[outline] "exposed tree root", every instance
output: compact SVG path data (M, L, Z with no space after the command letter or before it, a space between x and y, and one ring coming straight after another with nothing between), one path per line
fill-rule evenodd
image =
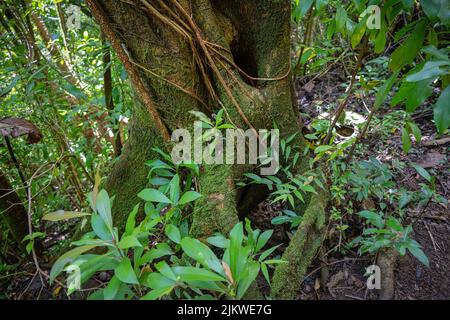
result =
M308 267L322 243L326 230L325 226L326 216L325 209L327 205L328 197L328 192L322 191L317 195L313 195L307 208L303 216L303 220L282 257L288 263L280 264L276 269L273 279L271 297L277 299L291 300L295 298L299 287L303 280L306 271Z
M391 249L387 249L389 250L384 250L379 253L377 260L377 264L381 270L381 289L379 293L379 300L392 300L394 297L394 286L395 278L394 269L395 265L398 255L397 251Z

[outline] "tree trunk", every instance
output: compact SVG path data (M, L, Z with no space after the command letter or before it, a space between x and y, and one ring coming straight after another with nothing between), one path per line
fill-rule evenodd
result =
M127 1L105 0L98 1L88 0L92 15L98 22L127 69L141 103L136 103L130 127L130 134L120 159L115 165L107 183L107 189L116 196L114 212L116 221L124 221L130 210L139 200L136 195L146 186L148 170L144 164L147 160L159 158L150 148L159 147L169 152L171 144L166 141L154 113L149 113L154 106L168 133L180 128L191 130L195 119L188 111L195 110L211 115L223 107L228 115L231 122L241 129L272 129L274 121L278 126L282 137L301 131L298 109L293 102L290 68L290 16L291 4L289 0L250 0L246 1L230 0L141 0ZM257 169L248 165L202 165L199 182L202 198L196 202L191 230L193 236L204 238L218 231L225 234L263 198L263 194L236 188L236 179L242 179L242 174ZM319 206L311 215L309 222L313 228L303 228L314 238L324 226L315 220L324 221L323 206ZM297 245L308 260L313 258L317 246L313 246L310 253L304 241ZM142 81L147 92L151 95L152 106L143 95L137 81ZM296 169L301 173L307 168L308 156L300 161ZM302 151L305 145L304 138L298 133L295 142ZM140 80L133 79L134 73L138 73ZM295 280L302 277L297 272ZM289 276L279 281L289 281ZM291 259L294 264L299 260Z
M28 233L28 217L27 212L18 195L11 185L6 176L0 171L0 215L6 223L12 235L19 246L23 249L23 244L22 240Z

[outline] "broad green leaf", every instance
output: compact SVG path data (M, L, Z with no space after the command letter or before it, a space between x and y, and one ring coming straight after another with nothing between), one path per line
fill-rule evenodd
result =
M263 232L259 237L256 245L255 252L259 252L266 244L272 235L273 234L273 230L267 230Z
M183 281L189 282L192 281L221 281L226 282L225 278L211 271L205 269L192 267L173 267L173 271L176 275L178 277Z
M201 196L201 194L197 192L193 191L189 191L185 193L184 193L178 203L180 205L186 204L190 202L192 202L200 198Z
M421 5L425 13L431 21L432 20L437 19L442 8L443 9L445 10L445 2L447 1L437 0L420 0Z
M236 224L230 232L230 237L229 256L230 260L229 262L229 266L232 272L233 276L237 275L239 260L241 254L242 244L244 237L243 230L243 226L242 222L237 224Z
M174 281L177 281L177 277L176 276L166 261L159 261L155 266L158 271L164 276Z
M255 281L255 280L259 273L260 268L260 264L256 262L249 262L247 267L246 274L242 281L239 282L237 293L237 299L241 299L245 294L253 281Z
M385 48L387 40L387 33L385 28L383 26L378 33L377 37L375 39L375 48L374 46L375 53L379 54L383 52Z
M130 236L126 236L118 243L118 247L122 249L126 249L136 247L142 247L142 245L139 241L135 236L129 235Z
M163 193L155 189L143 189L137 196L145 201L151 202L162 203L170 204L171 200L166 197Z
M95 234L101 239L107 241L113 240L112 239L112 232L106 225L103 219L97 214L93 214L91 217L91 225Z
M186 237L181 240L181 246L185 254L187 255L205 267L209 268L218 273L222 274L223 272L222 266L220 261L209 247L203 243L196 239L188 238L190 237Z
M391 102L391 106L395 106L404 100L407 112L413 112L433 93L433 89L430 79L421 81L417 82L411 82L403 81L401 86L399 90L396 95L392 98Z
M178 174L176 174L172 179L169 184L169 196L172 204L173 203L177 203L179 199L180 195L180 178Z
M181 242L181 234L179 229L175 226L171 224L168 224L165 229L165 233L168 238L174 242L178 244Z
M418 24L414 31L410 35L407 40L394 51L391 56L391 60L389 64L389 68L394 71L398 71L404 66L409 64L413 62L419 51L422 45L425 38L426 31L427 21L426 19L422 19Z
M119 290L122 283L116 276L113 276L103 291L103 295L105 300L114 300Z
M419 174L425 179L429 182L431 181L431 177L429 173L424 168L417 164L413 163L412 164L412 165Z
M274 225L278 225L291 222L291 219L293 218L286 216L280 216L272 219L271 222Z
M374 108L377 109L381 106L386 99L393 85L396 80L399 73L397 70L388 80L387 80L379 90L377 93L374 105Z
M336 31L339 32L340 32L345 35L346 30L347 18L347 13L345 9L341 6L339 5L336 12Z
M418 245L410 245L412 246L408 246L408 249L414 257L415 257L422 263L426 266L429 267L429 260L428 258L423 251Z
M171 293L174 288L175 287L168 287L164 288L161 288L153 290L152 290L147 294L140 299L141 300L156 300L162 297Z
M128 284L139 284L139 282L134 271L129 258L128 257L124 257L117 267L115 268L114 272L116 277L121 281Z
M136 217L137 214L139 210L139 204L137 204L129 215L127 219L126 227L125 230L125 234L127 235L131 235L133 232L135 227Z
M361 41L364 35L366 30L366 26L368 15L366 15L363 19L362 18L356 26L351 36L351 45L353 49L357 47Z
M60 210L58 211L47 214L42 217L43 220L56 222L57 221L66 220L83 217L87 216L91 216L90 215L89 213L77 212L73 212Z
M430 61L425 63L424 67L418 72L411 75L407 76L406 81L411 82L416 82L428 79L434 79L444 74L449 72L448 69L450 65L450 61ZM447 70L440 68L446 65L447 69Z
M207 242L216 247L221 248L227 248L229 244L229 240L227 239L222 235L219 234L208 238L207 241Z
M84 253L96 247L96 245L88 245L84 246L78 247L69 251L64 254L54 263L50 272L50 283L52 283L57 276L62 272L65 266L73 261L79 256Z
M167 288L175 285L176 281L173 280L168 278L157 272L152 272L146 277L145 282L146 286L147 286L153 289Z
M405 128L403 128L402 133L402 143L403 149L406 154L410 151L412 144L410 136L408 130Z
M322 9L326 7L328 5L329 1L330 0L316 0L315 3L316 8L318 12L322 11Z
M382 218L378 213L370 211L365 210L358 213L357 213L358 215L367 219L376 226L379 227L383 226L384 223Z
M330 150L334 147L326 145L322 145L315 148L314 153L316 154L325 152Z
M95 206L98 213L105 223L106 227L110 230L112 230L113 223L112 225L111 205L110 198L106 190L101 190L98 194L96 200Z
M435 124L439 133L443 134L445 130L449 128L450 124L450 86L449 85L440 95L434 107L434 118Z
M157 259L161 258L161 257L174 254L172 250L168 247L167 248L163 247L157 247L159 248L154 248L145 253L139 260L139 266L142 266L143 264L150 263L154 260Z
M422 138L421 130L420 129L415 123L411 122L407 122L407 124L413 134L414 137L417 143L420 143Z

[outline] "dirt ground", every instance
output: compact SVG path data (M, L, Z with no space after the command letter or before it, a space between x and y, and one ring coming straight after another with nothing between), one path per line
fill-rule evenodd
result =
M428 299L450 299L450 208L430 202L426 208L413 208L407 210L404 225L413 223L414 229L413 238L421 244L430 261L429 269L409 254L396 260L394 267L394 299L403 300ZM404 162L414 162L429 170L431 174L437 178L437 192L448 200L450 196L450 167L448 161L449 155L450 139L440 140L438 145L431 145L430 141L437 139L433 134L432 114L428 111L419 111L413 117L422 132L423 138L422 143L414 148L406 157L402 151L401 131L397 130L384 139L378 135L376 124L373 132L369 133L363 143L367 145L366 153L357 157L361 160L375 155L381 162L390 163L394 158ZM367 290L365 274L365 268L375 262L374 257L361 257L355 252L348 252L344 255L335 253L328 254L325 262L319 262L317 257L300 289L299 299L356 299L360 300L371 299L378 299L380 293L375 290ZM342 70L333 70L323 79L312 84L308 79L296 83L297 98L306 126L309 118L327 111L324 106L334 103L345 88L337 88L329 85L333 77L341 77ZM406 168L401 176L397 175L395 179L398 185L410 190L420 190L419 183L424 181L413 168ZM354 96L347 109L359 114L372 103ZM326 243L325 252L333 247L336 243ZM380 111L379 118L383 118L384 111ZM431 110L423 107L421 110Z
M409 254L396 260L394 268L394 299L403 300L428 299L450 299L450 210L442 205L431 203L425 209L419 208L408 209L406 213L405 225L415 221L413 238L421 244L430 261L429 269ZM376 257L359 255L356 250L342 254L332 250L337 244L336 239L325 242L321 252L326 254L322 259L316 257L299 289L298 299L307 300L354 300L379 299L378 290L368 290L366 285L365 268L374 263ZM415 162L430 171L437 179L437 191L446 198L450 199L449 141L436 145L425 145L436 139L431 122L432 114L418 111L415 121L422 130L423 140L419 146L415 146L411 153L406 157L402 151L401 134L400 130L395 130L386 137L381 135L376 125L363 142L367 147L367 153L357 155L358 159L367 159L371 156L377 156L380 161L390 163L394 158L406 162ZM313 83L308 83L308 79L296 83L296 90L303 121L307 127L310 119L328 111L327 106L335 107L338 96L344 91L346 87L335 87L329 84L344 82L343 71L335 69ZM15 299L68 299L57 284L51 287L43 287L39 277L33 277L34 264L30 262L17 272L5 278L0 278L0 298ZM273 243L288 242L287 226L272 226L270 220L278 215L283 208L279 205L274 205L264 202L250 214L250 218L259 229L274 229ZM414 169L406 168L401 175L395 176L396 182L410 190L419 190L419 182L424 182ZM347 109L358 114L367 114L367 107L372 102L357 98L352 98ZM102 285L102 280L107 280L108 274L102 274L92 280L87 287L94 288ZM259 281L264 293L270 290L264 281ZM45 270L49 270L52 264L43 262L41 266ZM86 298L88 290L73 298ZM378 114L378 118L383 118L384 114ZM359 226L350 224L351 229ZM283 247L276 253L281 254Z

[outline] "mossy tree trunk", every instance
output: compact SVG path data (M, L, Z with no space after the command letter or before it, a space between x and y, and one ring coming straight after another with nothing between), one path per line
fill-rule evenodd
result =
M248 129L250 124L255 129L272 129L274 121L281 130L281 137L302 131L297 107L293 101L290 67L290 18L291 2L287 0L135 0L129 1L107 0L87 1L103 31L111 27L117 44L126 49L127 58L136 69L169 133L180 128L191 129L195 118L188 112L192 110L201 111L209 115L224 107L231 121L239 128ZM203 238L217 231L227 233L238 220L247 214L250 209L264 198L264 191L257 194L251 190L237 189L236 180L242 178L242 174L256 169L245 165L206 165L201 168L199 186L203 197L196 203L191 231L192 235ZM147 160L159 157L150 149L157 146L170 152L170 143L164 140L160 130L143 102L136 103L128 140L119 161L115 165L107 183L107 188L115 197L115 218L123 221L130 209L139 201L136 194L146 186L148 170L144 164ZM301 172L306 166L309 158L304 158L296 168ZM295 142L303 150L304 140L300 133ZM99 12L107 18L107 23L98 18ZM315 217L311 217L310 224L314 225Z

